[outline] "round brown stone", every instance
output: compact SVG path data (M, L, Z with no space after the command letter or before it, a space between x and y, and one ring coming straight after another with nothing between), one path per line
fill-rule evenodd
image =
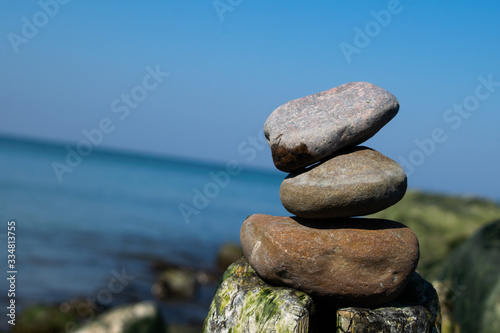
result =
M291 213L300 217L311 218L329 218L359 216L371 214L392 206L404 196L407 186L407 180L405 172L399 164L375 150L363 147L348 149L324 162L298 174L291 174L285 178L280 187L280 198L285 208Z
M272 151L273 161L278 169L287 172L296 171L321 160L344 147L358 145L370 138L397 114L399 107L399 103L395 96L383 89L373 84L366 82L351 82L319 93L293 100L278 107L267 119L264 126L264 132Z
M311 220L292 217L285 217L256 214L246 219L242 227L240 236L243 251L250 264L263 279L274 285L290 287L307 293L313 296L327 297L341 306L376 306L392 300L399 295L410 279L417 265L419 257L418 240L412 231L402 224L387 220L353 218L322 220Z

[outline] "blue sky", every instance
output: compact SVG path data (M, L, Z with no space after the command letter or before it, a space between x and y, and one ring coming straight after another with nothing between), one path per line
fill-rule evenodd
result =
M500 118L500 43L500 4L493 1L472 2L442 1L276 1L272 2L255 0L153 1L145 2L39 0L0 2L1 105L0 134L76 143L86 139L82 131L90 133L105 119L112 121L112 129L97 140L99 148L118 149L220 162L236 159L258 168L273 169L269 148L254 150L256 156L241 154L252 145L249 137L257 136L269 114L278 106L290 100L331 88L350 81L369 81L391 92L400 100L400 113L367 144L403 164L409 176L409 187L456 193L477 194L500 199L498 176L500 132L497 128Z

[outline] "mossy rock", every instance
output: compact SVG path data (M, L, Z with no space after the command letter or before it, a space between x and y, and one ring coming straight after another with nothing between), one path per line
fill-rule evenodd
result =
M245 258L241 258L228 268L214 296L204 327L204 333L211 332L215 333L264 332L278 333L285 332L313 333L328 332L400 332L423 333L439 333L441 322L439 300L432 285L416 273L398 298L384 306L376 309L358 308L344 308L339 310L333 306L332 300L324 299L313 299L306 294L289 288L272 286L263 281L255 272Z
M231 265L226 271L212 301L208 315L205 321L203 332L210 333L268 332L281 333L309 333L310 318L314 311L313 299L306 294L289 288L270 286L261 279L243 257Z
M461 333L496 333L500 332L500 219L481 229L453 252L444 264L439 283L445 287L446 293L443 302L449 308L453 320L458 324Z
M76 316L71 315L61 311L58 306L48 305L34 305L26 308L16 319L16 324L12 329L12 333L42 333L65 332L70 332L77 327L79 320Z
M361 308L345 308L337 310L337 333L343 333L388 332L393 333L437 333L441 332L441 318L439 300L436 291L431 284L421 277L418 273L414 273L410 281L402 293L393 301L384 306L375 309Z

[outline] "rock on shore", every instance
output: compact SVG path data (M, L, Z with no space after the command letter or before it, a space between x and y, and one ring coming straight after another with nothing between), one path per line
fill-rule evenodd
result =
M417 266L419 255L417 238L411 230L402 224L387 220L353 218L326 220L316 220L255 214L246 219L241 229L240 237L244 254L252 266L263 279L272 284L286 286L303 291L312 296L331 297L337 301L340 306L376 306L396 298L406 285Z
M394 333L440 333L439 299L432 285L415 273L399 297L380 308L361 308L351 307L338 309L317 301L305 294L286 287L275 287L264 282L250 266L245 258L242 258L228 268L214 296L204 327L203 333L235 333L266 332L279 333L283 332L304 333L336 332L343 333L387 332Z
M322 163L300 173L293 173L286 177L280 188L280 198L285 208L291 213L300 217L309 218L327 218L361 216L375 213L393 205L403 198L407 187L407 181L405 172L399 164L380 153L372 149L364 147L356 147L345 150Z
M275 287L264 283L248 263L245 258L241 258L227 269L215 294L207 317L204 326L203 333L268 332L282 332L305 333L309 332L310 318L314 310L312 298L304 293L292 289L281 287Z
M158 310L154 304L150 302L143 302L141 303L119 307L113 309L100 315L96 320L78 329L73 333L134 333L138 332L143 333L152 333L165 332L166 328L162 318Z
M334 153L344 147L361 144L375 134L396 115L399 109L399 103L394 95L375 85L367 82L351 82L319 93L294 100L284 104L273 111L265 123L264 132L272 152L273 162L280 171L290 172L298 170L321 160Z

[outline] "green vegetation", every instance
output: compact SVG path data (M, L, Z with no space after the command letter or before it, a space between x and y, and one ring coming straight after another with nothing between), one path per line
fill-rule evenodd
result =
M478 333L500 333L500 219L482 228L455 250L443 264L443 268L440 279L446 288L442 301L448 306L451 317L458 325L463 333L471 332Z
M35 333L58 332L70 332L77 327L78 318L74 316L64 313L56 306L46 305L32 305L24 310L17 319L12 331L14 333Z
M453 249L464 241L482 226L500 217L500 206L493 201L474 197L453 196L413 191L408 191L403 199L395 205L381 212L375 214L370 217L383 218L400 222L411 228L418 237L420 246L420 259L418 269L419 273L429 280L434 280L440 272L440 265Z

